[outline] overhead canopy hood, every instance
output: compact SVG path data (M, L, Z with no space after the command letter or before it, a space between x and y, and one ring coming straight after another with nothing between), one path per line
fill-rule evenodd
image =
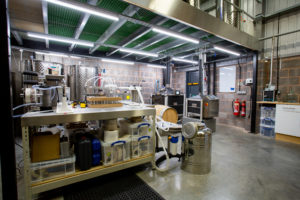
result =
M150 11L180 22L193 27L215 35L219 37L232 42L253 50L259 50L259 43L258 39L233 27L230 25L212 16L207 13L189 5L181 0L122 0L124 1Z

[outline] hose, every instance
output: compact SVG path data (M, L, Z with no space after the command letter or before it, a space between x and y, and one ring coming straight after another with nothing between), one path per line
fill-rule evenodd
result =
M162 169L163 168L160 168L154 164L155 169L160 172L165 172L169 170L170 168L170 159L168 154L166 150L166 148L159 133L157 129L157 127L155 127L156 133L160 142L161 142L162 146L163 149L166 156L167 164L166 162L166 167Z
M157 126L155 128L156 133L161 144L164 152L165 153L167 162L165 168L160 168L154 164L155 169L160 172L165 172L174 168L178 166L176 165L172 167L170 167L170 160L169 155L166 149L165 144L164 144L157 128ZM170 128L165 128L161 127L163 129L161 130L168 131L169 129ZM161 118L157 116L157 119L161 120L161 123L165 122L161 119ZM157 125L157 120L156 119L156 123Z
M29 104L24 104L17 106L13 108L13 111L22 107L28 106L32 106L36 105L37 106L42 104L36 103L27 103Z

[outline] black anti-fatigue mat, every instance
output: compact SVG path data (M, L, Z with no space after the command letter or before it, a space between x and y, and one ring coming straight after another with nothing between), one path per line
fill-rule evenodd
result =
M82 182L71 186L66 190L64 190L64 199L67 200L118 200L122 199L127 200L143 200L141 199L150 200L163 200L165 199L155 191L136 175L133 171L129 170L123 170L125 171L118 172L100 177L98 178Z

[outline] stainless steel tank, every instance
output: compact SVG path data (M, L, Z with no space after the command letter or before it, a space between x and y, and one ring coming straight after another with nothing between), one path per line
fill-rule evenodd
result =
M185 138L184 145L184 151L182 161L181 169L188 172L195 174L206 174L210 172L211 168L211 156L212 138L212 134L211 129L207 128L204 123L190 122L183 126L183 134Z

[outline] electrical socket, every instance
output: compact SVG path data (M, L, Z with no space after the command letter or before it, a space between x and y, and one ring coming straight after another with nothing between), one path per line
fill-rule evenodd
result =
M240 95L246 95L248 93L245 91L237 91L237 94Z

